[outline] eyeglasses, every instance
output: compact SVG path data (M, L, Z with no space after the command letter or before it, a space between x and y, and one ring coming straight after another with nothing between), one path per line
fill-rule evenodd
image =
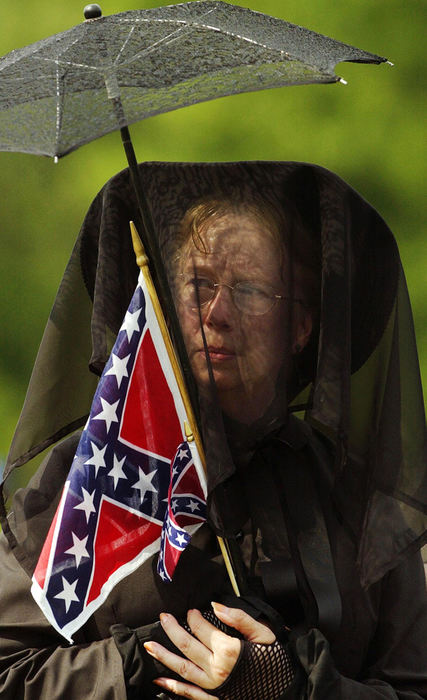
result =
M294 299L276 294L272 288L267 285L254 282L239 282L234 285L214 282L208 278L180 275L183 281L178 293L183 304L195 312L199 308L203 308L213 301L221 287L226 287L230 289L233 302L238 310L250 316L260 316L269 312L279 300L286 300L304 304L303 299Z

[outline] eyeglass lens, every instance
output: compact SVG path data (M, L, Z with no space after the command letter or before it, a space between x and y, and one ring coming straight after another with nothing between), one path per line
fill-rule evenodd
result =
M198 277L186 281L182 293L182 299L184 303L192 309L196 309L198 306L203 307L213 300L218 290L222 287L226 287L230 290L233 302L240 311L249 315L262 315L268 312L276 302L278 297L264 289L254 284L246 282L240 282L233 286L224 284L214 283L211 279Z

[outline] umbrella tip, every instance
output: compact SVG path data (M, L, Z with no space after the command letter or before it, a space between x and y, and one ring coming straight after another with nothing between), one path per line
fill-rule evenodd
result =
M84 16L86 20L98 18L102 16L102 11L101 7L97 4L90 4L84 7Z

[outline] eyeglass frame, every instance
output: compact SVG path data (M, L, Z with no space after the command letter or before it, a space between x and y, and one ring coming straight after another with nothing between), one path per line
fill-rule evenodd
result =
M274 307L278 300L285 300L306 305L303 299L289 297L277 294L270 295L265 293L266 297L272 300L272 304L267 310L260 313L249 313L237 305L234 299L233 292L235 288L242 284L251 284L251 282L238 282L234 285L230 285L226 283L219 283L215 282L209 278L204 276L199 278L201 279L208 280L213 286L213 294L212 298L207 300L203 303L199 303L199 308L202 309L206 308L208 304L211 304L215 299L218 293L218 289L222 287L226 287L231 290L231 298L236 308L246 315L255 317L262 316L270 312ZM198 306L191 306L182 302L193 311L197 310ZM191 276L184 273L180 273L179 277L184 277ZM199 291L197 288L196 293L197 297L199 297ZM199 279L196 274L193 279Z

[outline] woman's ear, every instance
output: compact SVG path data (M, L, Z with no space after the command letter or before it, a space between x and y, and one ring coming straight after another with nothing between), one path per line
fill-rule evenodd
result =
M299 317L295 320L295 325L293 337L292 350L292 354L299 354L307 344L310 338L312 332L313 324L311 313L305 310L297 316Z

